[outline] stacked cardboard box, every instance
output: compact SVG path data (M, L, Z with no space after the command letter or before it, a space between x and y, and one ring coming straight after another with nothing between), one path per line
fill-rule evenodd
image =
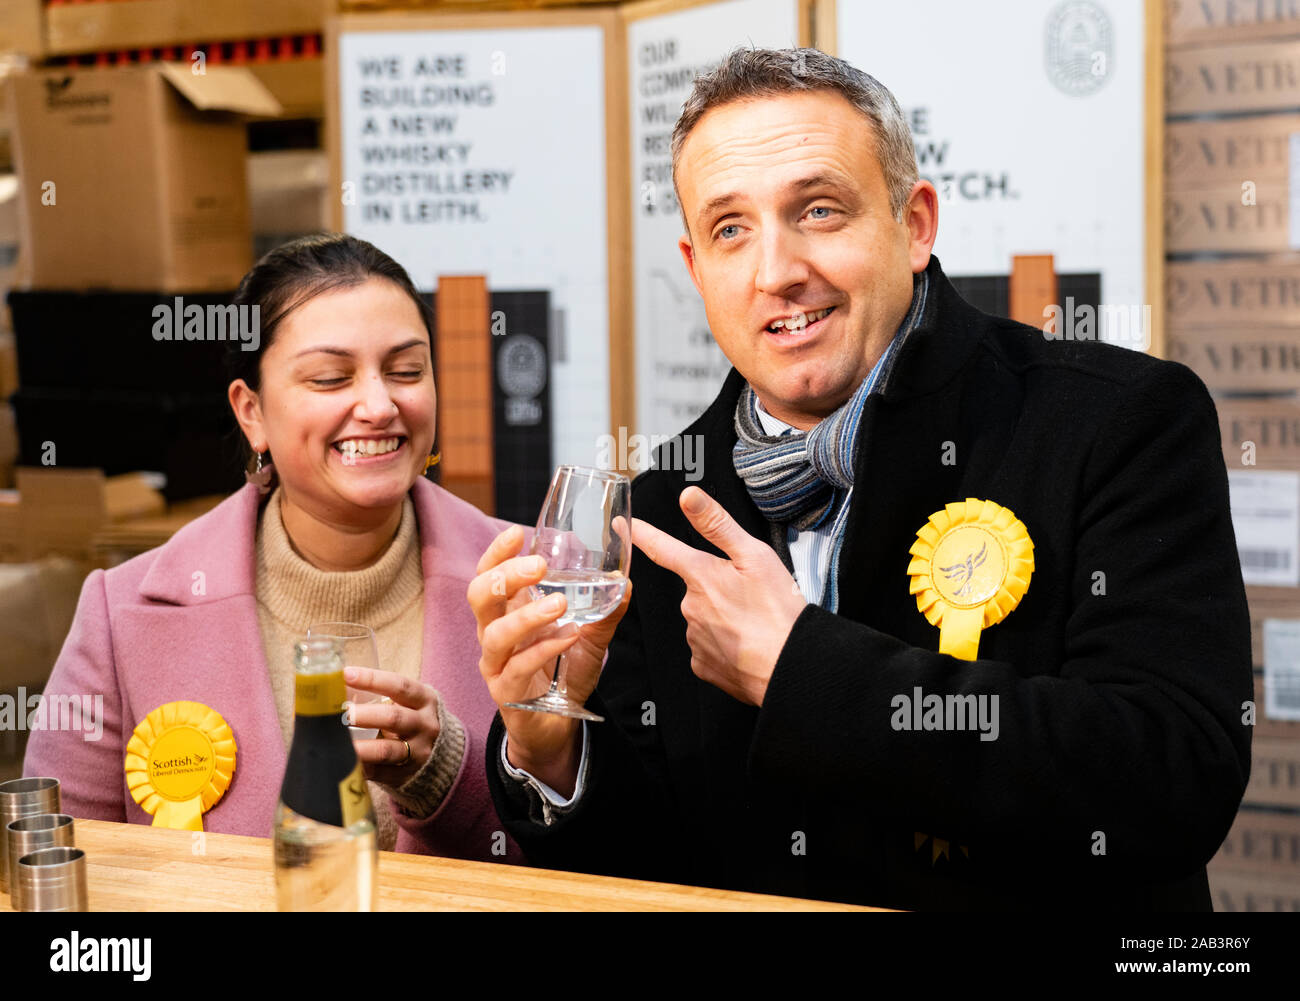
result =
M275 114L280 109L272 97L245 69L212 66L199 75L174 63L126 69L34 71L9 80L20 193L21 239L31 283L38 288L104 288L179 291L233 288L252 262L246 173L247 139L243 121L232 114Z
M1167 4L1166 229L1169 355L1193 368L1215 394L1250 610L1257 691L1253 707L1243 707L1243 725L1253 725L1252 774L1240 814L1209 870L1215 907L1221 910L1300 910L1300 609L1298 568L1300 481L1300 213L1291 207L1292 185L1300 182L1300 9L1292 4L1243 4L1230 0Z

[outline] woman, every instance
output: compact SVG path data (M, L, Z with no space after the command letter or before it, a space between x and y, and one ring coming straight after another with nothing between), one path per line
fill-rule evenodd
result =
M202 819L205 831L269 836L293 723L293 644L313 622L352 621L374 628L383 672L349 669L348 685L392 700L351 706L352 724L380 729L379 738L355 743L370 782L383 849L498 861L523 858L496 819L484 778L483 747L496 706L478 678L476 624L464 598L479 556L504 526L424 479L436 432L429 313L402 267L372 245L345 235L320 235L297 240L266 255L244 278L233 302L258 309L261 336L255 351L233 341L229 401L252 454L249 484L160 547L108 571L95 570L84 584L75 621L45 691L47 695L103 695L102 739L88 742L80 732L33 732L23 772L61 778L64 811L79 817L152 823L128 791L123 761L133 730L153 709L176 700L203 703L230 725L238 748L233 781Z

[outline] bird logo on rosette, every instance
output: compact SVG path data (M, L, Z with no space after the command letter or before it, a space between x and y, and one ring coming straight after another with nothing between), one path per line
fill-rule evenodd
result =
M954 592L954 596L963 597L969 593L975 582L975 571L981 567L987 558L988 546L986 542L977 553L969 555L962 561L947 567L941 567L940 571L950 580L957 578L959 585Z

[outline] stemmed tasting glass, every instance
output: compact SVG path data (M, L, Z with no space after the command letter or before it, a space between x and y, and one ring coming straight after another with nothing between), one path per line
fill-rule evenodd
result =
M598 622L619 607L628 586L631 550L630 480L625 476L592 468L564 465L556 470L538 520L530 552L546 559L547 569L543 580L529 589L534 601L555 593L564 594L568 605L555 626ZM539 697L521 703L506 703L507 707L549 713L591 721L604 719L567 696L564 677L565 654L557 658L550 689Z

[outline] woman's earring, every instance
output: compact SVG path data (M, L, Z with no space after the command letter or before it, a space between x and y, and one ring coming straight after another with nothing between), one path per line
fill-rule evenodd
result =
M273 466L269 463L263 466L263 452L256 452L256 466L254 471L245 473L246 481L256 485L260 495L267 495L271 489L270 485L273 474Z
M429 455L426 460L425 473L431 468L439 463L441 459L441 452Z

